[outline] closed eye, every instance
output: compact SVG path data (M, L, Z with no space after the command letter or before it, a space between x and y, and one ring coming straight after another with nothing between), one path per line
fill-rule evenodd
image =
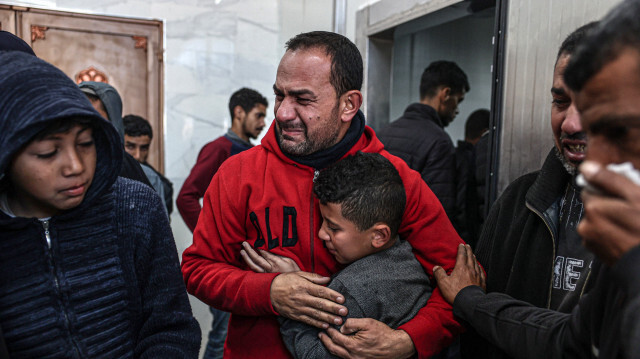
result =
M42 159L47 159L52 158L56 153L57 155L58 150L56 149L52 151L47 153L37 154L36 155L37 158Z
M91 141L82 142L78 144L79 146L87 148L92 147L94 145L94 141L93 140L89 140Z

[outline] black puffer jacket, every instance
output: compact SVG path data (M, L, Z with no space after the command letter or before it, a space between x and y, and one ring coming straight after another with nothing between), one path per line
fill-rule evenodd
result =
M479 200L476 178L476 152L473 144L465 141L458 141L456 152L457 208L457 213L454 222L455 227L459 234L471 247L475 249L483 219L480 213L480 198Z
M433 108L425 104L416 103L409 105L401 117L376 133L378 137L390 153L403 159L411 169L418 171L429 187L440 201L450 219L455 218L456 198L455 161L455 151L452 140L444 130L444 125Z

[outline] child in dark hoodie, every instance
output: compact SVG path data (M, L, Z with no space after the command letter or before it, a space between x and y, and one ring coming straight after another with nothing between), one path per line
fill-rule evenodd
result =
M148 186L118 176L122 163L122 144L114 127L101 117L74 83L61 71L34 56L19 52L0 52L0 206L0 325L11 358L197 358L200 341L199 327L192 315L179 267L175 244L160 199Z

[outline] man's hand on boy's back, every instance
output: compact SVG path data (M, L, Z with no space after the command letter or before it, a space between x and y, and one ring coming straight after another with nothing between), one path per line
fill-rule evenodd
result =
M438 287L444 298L449 304L453 304L454 299L461 290L468 286L475 285L479 286L485 289L485 273L478 263L469 245L460 244L458 248L458 252L455 266L450 275L447 275L444 269L439 266L434 267L433 271Z
M251 247L251 245L246 241L242 243L243 248L240 252L243 259L250 269L258 273L287 273L300 271L299 267L293 259L286 257L270 253L270 252L258 249L259 253Z
M282 273L273 280L271 287L271 299L273 308L282 316L320 328L328 328L329 324L342 325L342 316L347 316L347 308L341 305L344 301L344 297L339 293L324 286L329 283L330 278L311 273L301 271L297 264L290 258L273 254L267 251L253 249L249 243L243 241L241 255L245 262L254 272L263 273Z

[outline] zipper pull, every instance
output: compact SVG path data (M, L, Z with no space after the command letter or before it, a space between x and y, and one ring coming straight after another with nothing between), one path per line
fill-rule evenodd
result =
M42 223L44 230L45 236L47 243L49 249L51 249L51 239L49 229L49 220L45 220L40 222Z
M313 181L311 182L315 183L317 178L319 174L319 170L314 170L314 172Z

